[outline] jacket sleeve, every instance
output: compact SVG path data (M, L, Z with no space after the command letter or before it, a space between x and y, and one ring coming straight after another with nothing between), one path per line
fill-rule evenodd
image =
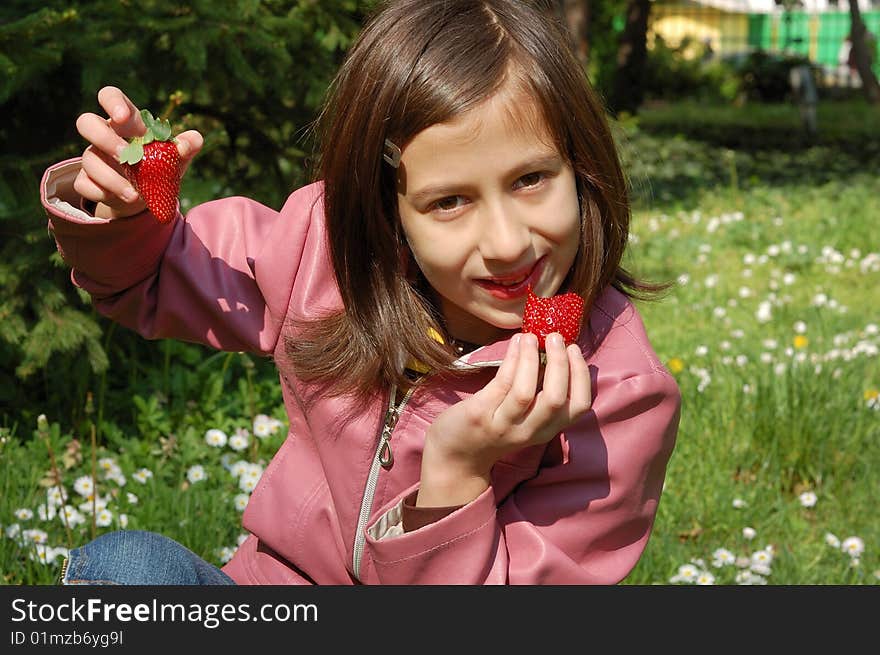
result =
M148 211L132 217L110 221L93 217L81 210L81 200L72 185L80 166L79 159L72 159L47 169L41 184L41 200L48 215L50 231L64 260L72 267L72 282L90 294L97 311L150 339L173 338L204 344L223 350L271 354L280 332L297 272L311 234L311 217L320 198L318 184L303 188L291 195L280 213L243 197L226 198L200 205L163 226Z
M368 529L367 544L380 582L386 584L616 584L629 574L645 548L655 518L666 469L674 445L679 422L681 397L676 382L666 371L658 370L613 382L596 395L592 411L565 433L566 457L539 468L536 475L522 483L500 500L494 485L470 503L446 517L412 532L403 533L396 524L401 503L390 503Z

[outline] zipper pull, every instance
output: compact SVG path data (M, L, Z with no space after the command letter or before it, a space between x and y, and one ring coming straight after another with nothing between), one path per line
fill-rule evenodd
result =
M393 466L394 460L393 452L391 446L391 435L394 428L399 417L397 408L390 407L387 411L384 420L382 435L383 442L379 454L379 461L382 467L387 470Z
M393 466L394 460L393 452L391 447L390 438L390 432L385 431L383 434L383 443L380 450L379 459L380 465L387 470Z

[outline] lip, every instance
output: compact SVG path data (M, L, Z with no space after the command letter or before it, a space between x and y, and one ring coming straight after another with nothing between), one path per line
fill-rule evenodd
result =
M528 293L529 286L533 287L539 278L546 255L537 260L533 265L502 276L494 276L490 278L476 279L475 284L494 297L504 300L508 300L522 297ZM511 286L506 286L500 283L515 279L525 276L521 282Z

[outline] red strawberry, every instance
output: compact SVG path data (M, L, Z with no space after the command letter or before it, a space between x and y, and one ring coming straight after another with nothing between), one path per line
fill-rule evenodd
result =
M170 123L166 120L155 120L148 110L142 110L141 115L147 128L145 135L131 140L120 156L124 173L143 199L149 209L160 223L167 223L175 218L180 187L180 158L176 141L171 136Z
M545 347L545 337L552 332L557 332L561 334L566 345L576 342L580 330L584 306L583 299L575 293L568 293L557 295L547 298L536 296L532 291L530 286L524 310L522 329L523 333L531 332L538 337L539 350L543 351Z

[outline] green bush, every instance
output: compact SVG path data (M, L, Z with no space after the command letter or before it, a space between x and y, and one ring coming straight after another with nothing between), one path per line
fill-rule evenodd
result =
M173 92L181 90L185 99L176 112L174 130L197 128L206 136L205 149L185 180L180 197L183 208L210 198L241 194L278 208L289 192L309 178L310 127L331 78L374 0L287 0L276 2L181 3L170 0L134 4L105 0L75 3L53 0L37 4L20 0L0 4L0 229L3 235L0 253L0 425L22 418L30 423L39 412L50 412L64 421L78 422L86 393L104 384L104 376L141 368L142 362L163 361L162 344L138 344L138 338L123 329L110 336L109 323L94 312L87 297L73 290L67 270L48 235L38 192L39 178L49 164L80 154L85 144L75 131L76 116L85 111L102 112L95 97L100 86L115 85L125 90L137 105L161 113ZM15 419L5 413L15 407Z
M737 97L741 82L732 68L723 62L708 59L698 54L706 49L689 38L683 39L680 44L674 47L667 44L661 37L657 36L652 47L648 52L645 74L646 85L645 92L648 99L677 100L688 98L720 101L730 101Z

